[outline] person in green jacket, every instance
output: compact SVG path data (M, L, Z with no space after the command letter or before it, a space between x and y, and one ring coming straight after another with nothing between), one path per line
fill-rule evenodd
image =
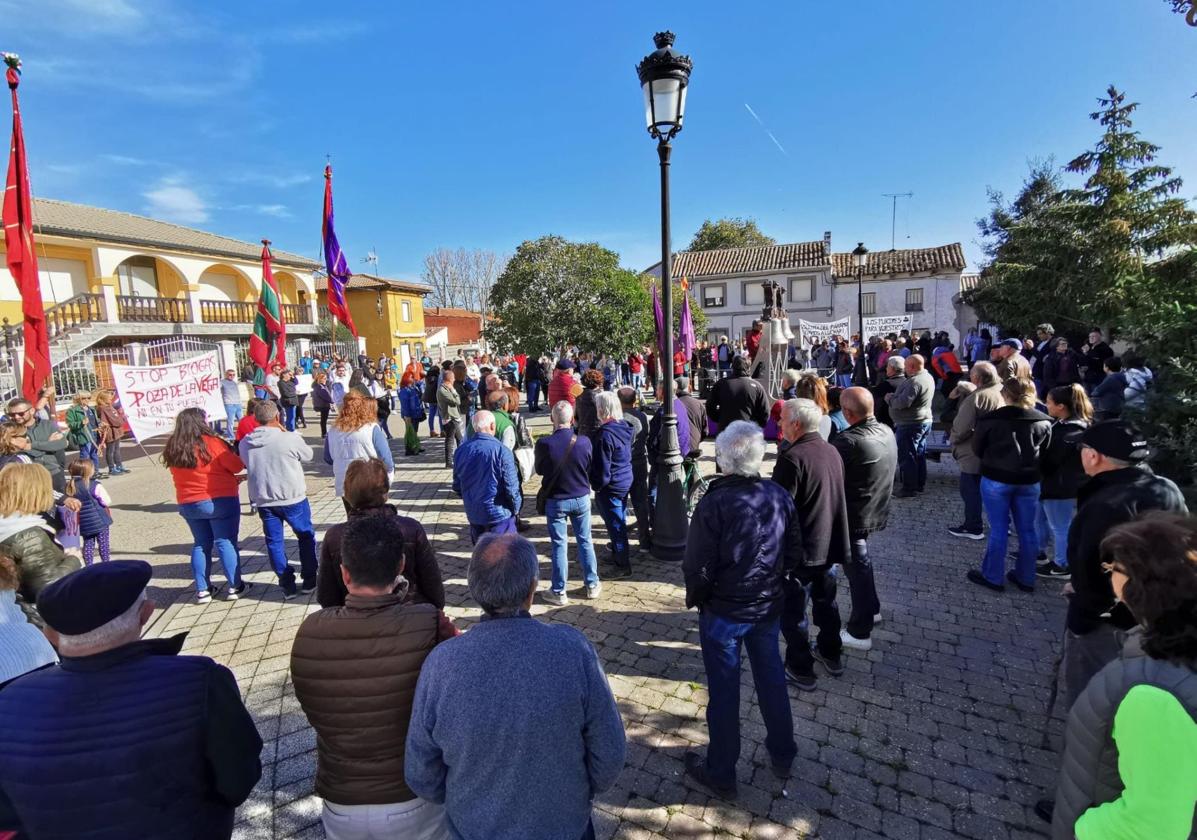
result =
M95 479L102 479L107 477L100 467L97 438L98 420L91 405L92 393L80 390L74 397L72 406L66 411L66 421L68 425L68 442L79 449L79 458L92 461L95 468Z
M1065 732L1065 747L1052 822L1052 837L1058 840L1184 840L1195 835L1194 809L1197 804L1197 518L1171 513L1152 513L1112 529L1101 544L1101 555L1115 594L1140 623L1128 636L1122 655L1094 677L1072 707Z

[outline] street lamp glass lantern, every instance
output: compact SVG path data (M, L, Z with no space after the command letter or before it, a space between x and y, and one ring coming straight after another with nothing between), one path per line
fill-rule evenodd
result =
M858 269L862 269L866 267L868 250L861 241L852 252L853 262L854 266Z
M688 57L675 53L672 49L674 35L670 32L660 32L653 37L657 50L644 58L637 68L644 96L647 129L654 138L670 139L682 129L686 97L692 62Z

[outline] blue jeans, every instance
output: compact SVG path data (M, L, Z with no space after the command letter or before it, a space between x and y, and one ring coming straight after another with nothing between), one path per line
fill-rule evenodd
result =
M616 565L623 567L629 566L630 562L626 516L627 495L616 495L606 490L597 491L595 501L608 532L613 553L613 560Z
M926 461L926 441L931 428L931 423L921 423L899 424L894 428L898 450L898 463L903 491L922 491L925 487L927 474Z
M983 531L981 486L981 475L961 472L959 476L959 490L964 506L964 527L968 530L978 532Z
M436 423L438 419L438 404L434 403L425 403L425 409L428 420L430 434L434 434L437 430ZM443 429L443 422L440 427Z
M80 446L79 451L79 460L91 460L93 464L95 472L101 472L100 466L99 451L97 445L93 443L85 443Z
M709 698L706 717L709 731L709 743L706 759L707 772L714 783L723 786L735 785L736 765L740 752L740 724L741 642L747 652L755 685L760 712L767 731L765 744L775 765L789 768L797 754L790 703L779 645L779 618L774 618L755 623L736 622L704 609L699 616L700 643L708 682Z
M786 642L786 663L794 673L813 674L814 660L811 651L807 618L807 602L810 601L813 624L819 629L815 645L826 659L837 660L842 652L841 621L836 600L837 583L833 565L814 567L800 567L783 579L784 602L779 626Z
M527 387L527 401L529 410L538 410L540 399L540 380L529 380Z
M225 434L230 440L234 438L238 422L243 418L243 408L240 403L230 404L225 402L224 406L226 413L226 425Z
M644 375L641 373L631 373L632 385L637 391L643 390L644 386Z
M1036 523L1040 489L1038 483L1026 485L1008 484L981 477L981 494L990 529L981 571L987 580L995 584L1003 585L1008 543L1008 529L1012 514L1018 537L1019 550L1014 575L1024 586L1033 586L1035 582L1035 562L1039 544Z
M281 580L294 580L294 573L289 564L284 548L283 522L290 526L298 541L301 573L304 582L314 581L317 573L315 538L309 502L305 499L297 503L289 505L258 507L258 512L262 522L268 556L272 567Z
M194 544L191 554L191 563L197 592L210 590L212 559L214 548L221 563L230 586L240 586L241 580L239 565L238 538L240 514L240 500L236 497L230 496L179 505L180 515L185 519L193 535Z
M591 537L590 500L588 495L570 499L548 499L546 503L546 519L551 542L551 590L559 595L565 591L568 574L568 561L567 554L568 542L567 523L572 525L578 548L577 557L583 572L584 583L588 586L596 585L599 581L596 558Z
M1054 562L1063 569L1068 567L1067 553L1069 528L1076 511L1076 499L1041 499L1038 522L1039 548L1040 552L1046 552L1049 536L1054 537Z
M512 534L517 533L517 517L514 515L499 522L488 525L478 525L470 524L469 529L472 544L476 544L481 537L486 534Z
M844 389L851 387L852 385L853 374L850 373L846 374L840 374L836 373L835 379L837 387Z
M296 425L297 406L283 406L283 424L288 431L295 431Z

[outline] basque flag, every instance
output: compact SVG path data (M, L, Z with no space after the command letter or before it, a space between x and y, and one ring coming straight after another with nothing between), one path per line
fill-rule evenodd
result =
M262 253L263 277L257 311L249 344L249 355L256 367L254 384L261 384L268 370L275 364L285 366L285 349L286 337L279 290L272 273L272 257L269 247L270 241L264 239Z
M331 315L345 325L356 338L358 334L345 299L346 287L350 277L346 259L339 244L334 228L334 221L331 179L332 179L331 165L326 165L324 176L326 181L324 199L322 229L322 238L327 276L327 307Z

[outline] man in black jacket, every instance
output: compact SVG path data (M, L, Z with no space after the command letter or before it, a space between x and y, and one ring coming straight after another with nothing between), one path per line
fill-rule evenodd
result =
M843 463L835 449L817 433L823 411L810 399L792 399L782 407L779 453L772 477L794 500L800 527L800 561L795 570L784 582L785 600L780 627L787 643L786 668L788 679L803 691L811 691L818 687L813 665L817 659L833 677L843 674L840 617L835 599L836 583L831 571L835 564L847 564L850 558L848 513L845 496ZM809 586L813 621L820 630L813 654L805 627L807 588Z
M44 588L37 603L62 662L26 675L0 693L0 830L13 829L27 837L158 838L230 838L236 807L244 802L260 778L262 742L230 671L207 657L178 655L185 637L139 640L140 632L154 610L144 593L153 569L144 561L114 561L83 568Z
M716 440L716 459L724 475L716 479L695 509L690 526L683 565L687 606L700 609L700 642L708 681L709 699L707 710L709 745L705 758L694 751L685 753L686 773L726 799L736 796L736 764L740 750L740 684L741 644L747 650L767 735L765 740L775 775L787 778L797 752L784 669L779 648L779 622L784 600L783 578L800 560L802 542L793 501L777 484L759 477L765 446L760 428L742 420L727 427Z
M1183 513L1188 511L1181 492L1171 480L1155 475L1145 462L1152 453L1145 440L1133 427L1122 421L1108 421L1090 426L1080 437L1082 465L1090 480L1078 492L1078 509L1068 533L1068 565L1072 581L1065 590L1069 597L1062 666L1066 705L1069 709L1092 677L1118 655L1122 643L1121 632L1134 627L1135 621L1115 598L1109 577L1101 567L1100 544L1112 527L1132 520L1146 511L1159 510Z
M685 377L676 377L675 384L677 399L684 405L690 428L689 445L689 452L684 452L683 456L696 459L700 453L700 444L708 435L708 417L706 408L702 401L692 395L689 380Z
M23 398L16 398L7 403L7 415L10 420L27 428L27 436L31 445L28 455L50 472L54 491L61 494L65 487L65 451L68 445L68 441L54 420L41 420L37 418L33 404Z
M870 533L884 529L887 524L897 463L897 448L894 433L873 416L873 397L864 387L851 387L840 394L840 407L850 427L834 437L831 443L843 459L845 492L851 541L851 560L843 566L850 586L852 613L840 636L843 646L866 651L871 648L871 634L880 606L868 553L867 539Z
M760 383L748 376L749 360L738 355L732 362L731 374L717 383L706 403L707 415L714 419L720 430L726 429L732 422L739 420L751 421L764 428L768 419L769 407L764 388Z
M652 545L650 525L647 440L650 420L638 405L640 393L635 387L626 386L619 389L618 395L623 413L623 422L633 427L632 454L632 469L633 475L630 496L631 504L636 517L639 546L641 550L648 551Z

